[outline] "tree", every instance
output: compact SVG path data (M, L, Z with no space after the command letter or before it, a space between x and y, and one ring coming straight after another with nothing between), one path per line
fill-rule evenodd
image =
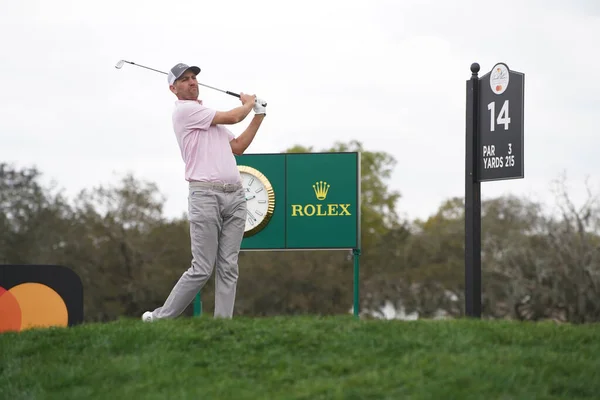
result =
M106 187L102 186L80 192L75 201L75 229L78 239L69 243L69 250L85 286L87 317L92 320L107 320L122 316L138 316L145 306L156 305L164 300L165 292L182 271L189 266L190 257L188 226L184 221L167 222L162 215L163 199L154 183L137 181L133 176L128 175L115 185Z
M378 269L366 280L365 307L369 309L377 309L388 302L398 311L409 313L416 313L422 318L436 317L441 313L457 316L463 312L460 301L462 297L464 277L464 204L461 198L452 198L443 203L435 214L423 221L417 219L407 226L392 231L378 243L376 254L380 256L369 264Z
M2 162L0 169L0 263L13 264L42 263L46 260L57 260L65 241L63 234L68 220L72 212L64 197L59 193L55 193L50 189L44 188L39 181L41 174L36 168L28 168L18 169Z
M503 250L490 264L499 281L505 282L503 286L499 286L493 291L507 301L511 318L536 320L548 318L576 323L600 321L600 205L597 198L588 187L588 195L582 206L578 208L570 197L564 180L557 180L555 194L559 213L546 215L538 211L526 230L515 239L514 235L504 233L505 242L512 241L503 246Z

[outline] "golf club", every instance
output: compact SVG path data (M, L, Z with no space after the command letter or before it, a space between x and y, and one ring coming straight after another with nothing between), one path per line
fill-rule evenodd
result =
M126 63L137 66L157 72L162 73L160 74L168 75L166 72L158 70L138 64L137 64L133 62L124 60L120 60L115 66L115 68L120 69L123 67L124 63ZM198 86L199 85L215 90L222 92L235 97L240 98L240 95L236 93L229 91L222 90L202 83L198 82ZM266 107L268 103L264 102L261 104Z

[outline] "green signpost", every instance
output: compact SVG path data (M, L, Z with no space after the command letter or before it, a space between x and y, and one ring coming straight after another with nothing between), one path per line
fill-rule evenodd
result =
M246 192L248 212L245 235L241 247L242 251L331 250L347 250L352 251L354 262L354 315L359 316L359 261L361 244L360 211L360 152L328 152L326 153L287 153L247 154L236 157ZM200 294L198 295L194 307L194 314L198 316L201 312Z

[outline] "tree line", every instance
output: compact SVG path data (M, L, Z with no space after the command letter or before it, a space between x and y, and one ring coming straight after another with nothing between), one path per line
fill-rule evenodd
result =
M84 287L84 313L86 321L108 321L123 317L139 317L143 311L155 308L163 302L173 285L191 261L189 227L186 217L166 218L163 213L164 199L155 183L139 180L129 173L113 184L86 188L72 198L65 196L61 190L41 184L42 173L34 167L20 167L0 162L0 264L58 264L70 267L80 276ZM595 194L590 191L585 202L578 207L570 197L564 180L558 180L555 193L557 212L546 213L544 205L521 197L503 196L482 202L482 271L483 317L531 320L551 319L564 322L581 323L600 321L600 207ZM449 198L427 219L406 220L399 217L401 194L387 185L397 161L389 153L365 150L360 142L350 140L319 151L361 151L361 183L362 245L360 291L362 315L375 318L411 315L420 318L451 318L464 316L464 198ZM253 316L350 313L353 300L353 261L348 253L337 251L288 251L282 252L241 252L240 257L240 276L235 314ZM210 315L214 306L214 277L202 291L203 310ZM294 146L286 152L317 151L310 147ZM192 304L184 313L192 315Z

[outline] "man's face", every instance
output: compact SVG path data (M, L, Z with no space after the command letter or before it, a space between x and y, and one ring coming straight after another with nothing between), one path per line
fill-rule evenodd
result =
M196 76L191 70L188 70L178 79L170 87L171 91L181 100L197 100L199 93L197 81Z

